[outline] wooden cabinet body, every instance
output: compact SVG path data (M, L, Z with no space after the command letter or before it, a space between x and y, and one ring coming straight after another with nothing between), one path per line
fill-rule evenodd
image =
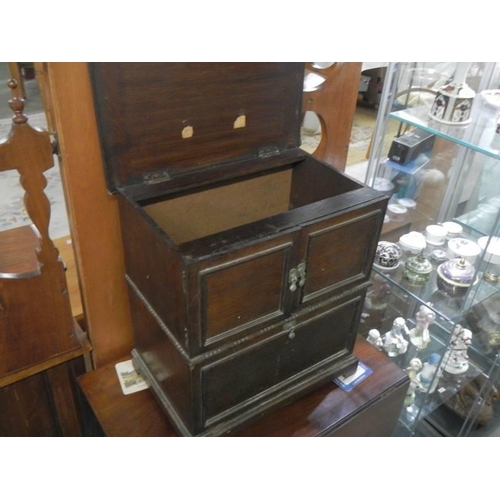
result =
M303 64L290 63L220 63L132 64L105 63L91 66L98 119L110 188L117 191L134 328L134 359L181 435L221 435L341 374L355 370L357 361L352 353L363 301L387 200L375 191L361 185L299 149L299 135Z

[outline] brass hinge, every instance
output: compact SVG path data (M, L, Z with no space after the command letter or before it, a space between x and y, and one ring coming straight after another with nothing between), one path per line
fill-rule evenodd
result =
M276 146L267 146L269 147L265 147L259 148L258 154L259 158L264 158L271 157L277 155L279 155L280 151L280 148Z
M155 184L163 182L171 179L171 177L168 171L164 170L160 171L143 174L143 180L145 184Z

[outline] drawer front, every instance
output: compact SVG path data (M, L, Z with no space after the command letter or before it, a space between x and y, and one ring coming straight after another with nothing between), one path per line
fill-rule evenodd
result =
M248 348L243 349L227 357L201 369L201 380L204 422L208 426L236 413L242 412L263 400L269 400L289 386L330 368L334 369L344 356L352 351L364 293L325 311L311 315L291 328Z
M205 262L202 268L194 271L196 290L192 295L195 300L191 305L192 328L199 333L199 341L202 348L212 348L214 344L228 339L233 340L281 319L288 315L291 309L291 297L287 291L289 271L296 258L298 232L293 232L270 241L252 246Z
M329 219L304 227L301 245L301 254L306 265L306 279L302 291L301 303L307 303L316 299L324 299L326 295L338 293L349 286L354 286L368 279L370 273L383 219L383 214L382 210L369 207L368 210L358 211Z

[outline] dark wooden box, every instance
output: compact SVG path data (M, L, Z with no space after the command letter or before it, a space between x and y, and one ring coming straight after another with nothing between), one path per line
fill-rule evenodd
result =
M365 293L386 206L387 199L299 149L303 76L303 63L91 63L91 71L99 127L110 189L118 195L135 339L133 358L180 433L184 435L218 435L236 428L335 377L352 372L358 363L352 352Z

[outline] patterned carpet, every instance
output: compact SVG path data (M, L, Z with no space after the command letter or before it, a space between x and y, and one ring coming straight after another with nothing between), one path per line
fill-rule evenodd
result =
M31 224L31 220L26 212L23 201L24 192L19 182L19 174L15 169L5 172L0 172L0 231ZM51 203L51 220L49 230L52 239L60 238L69 234L69 228L66 208L57 158L54 156L55 166L44 173L48 182L45 192ZM32 127L46 128L45 114L41 113L29 116L29 122ZM0 119L0 141L8 135L12 124L11 119Z

